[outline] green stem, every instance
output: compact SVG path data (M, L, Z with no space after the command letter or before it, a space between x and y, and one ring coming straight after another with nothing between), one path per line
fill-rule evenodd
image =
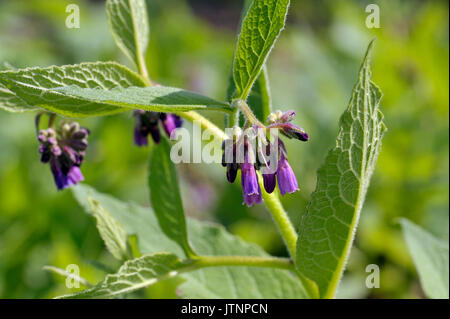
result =
M234 108L232 114L228 115L228 121L227 126L230 128L234 127L235 125L239 125L239 118L240 112L239 108Z
M245 101L238 99L240 100L237 100L233 101L233 106L240 109L243 113L246 118L248 119L251 124L255 124L259 126L260 127L265 128L264 124L259 121L250 108Z
M208 267L227 266L238 266L261 267L266 267L271 268L284 269L294 271L295 267L292 260L285 258L271 257L249 256L199 256L194 259L193 268L195 269Z
M215 136L221 140L225 140L229 137L218 127L210 121L198 113L194 111L189 111L187 112L182 112L176 113L180 116L193 123L198 125L203 129L208 130Z
M275 191L269 195L263 188L262 192L262 196L266 205L270 212L276 224L287 247L290 255L292 259L294 259L296 250L297 234L291 222L287 213L284 209L279 199L278 195ZM259 181L260 184L263 184L263 180L261 174L258 173Z

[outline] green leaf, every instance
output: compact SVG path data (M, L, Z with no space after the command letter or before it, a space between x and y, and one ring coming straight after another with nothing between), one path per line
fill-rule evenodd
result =
M269 268L241 267L216 267L203 269L188 273L184 273L183 277L187 279L178 289L181 296L187 298L308 298L299 281L289 271ZM87 200L88 196L94 198L122 224L128 235L137 234L139 250L144 254L152 254L164 251L173 253L179 257L184 257L183 250L173 241L165 236L160 227L154 212L149 208L130 203L122 202L108 195L102 194L87 185L80 184L72 189L76 198L86 211L91 212ZM187 218L187 227L190 235L189 239L196 252L203 255L234 255L269 256L259 246L247 243L226 231L222 226L198 221Z
M73 86L68 87L55 88L53 91L73 100L85 103L89 103L117 109L123 111L130 109L141 109L150 111L165 112L181 112L198 109L230 111L230 107L227 103L223 103L197 93L177 88L161 86L119 88L110 90L92 89L86 89Z
M301 220L297 245L296 260L297 268L303 275L317 283L321 297L328 298L334 297L336 289L343 272L352 244L359 216L380 149L382 136L385 130L379 106L382 94L378 87L371 81L370 56L373 44L373 40L369 46L359 74L359 78L354 88L350 102L348 107L341 117L335 148L328 153L324 163L318 172L318 180L316 189L312 195L305 214Z
M43 108L53 112L72 117L113 114L124 110L115 106L86 101L67 96L53 89L66 86L77 86L81 88L99 88L105 90L119 87L124 88L132 86L146 86L142 78L127 68L119 64L112 62L97 62L95 63L82 63L77 65L55 66L44 68L28 68L15 71L4 71L0 72L0 83L19 98L24 101L30 106Z
M177 174L175 166L170 157L171 146L166 138L162 138L158 147L154 147L150 158L149 169L149 177L150 201L162 230L168 237L176 242L181 246L188 257L195 255L189 243L187 234L185 216L179 188Z
M2 109L11 112L23 112L36 110L37 108L30 106L25 102L19 98L12 92L10 91L2 85L0 83L0 109Z
M106 246L109 251L116 259L121 260L127 260L130 255L127 248L127 235L125 231L117 220L94 199L88 198L88 200L92 212L97 221L97 228L101 236L104 241Z
M400 222L402 226L404 237L420 278L421 285L425 293L429 298L440 299L449 299L449 248L448 243L438 239L423 229L406 219L401 219Z
M247 103L253 111L256 116L261 122L266 123L267 119L269 115L272 111L272 107L268 74L266 67L264 66L257 80L254 85L248 98Z
M111 274L106 276L105 280L93 287L71 295L65 295L58 298L109 298L120 295L130 293L139 289L147 287L161 280L175 277L178 273L179 269L185 267L178 257L173 254L167 253L156 253L158 254L148 255L125 262L116 274Z
M113 36L116 43L129 59L137 66L139 70L145 70L145 54L149 41L150 33L145 0L108 0L106 3L106 8L108 19Z
M284 27L290 1L288 0L255 0L248 10L242 25L234 57L233 70L233 76L237 90L236 90L235 98L246 100L255 81L260 73L275 42Z
M268 74L266 66L264 66L258 78L252 88L249 96L247 100L247 103L254 113L255 115L262 123L266 122L269 115L272 111L272 106ZM229 81L229 85L227 89L227 101L231 102L234 93L236 89L232 75ZM242 118L242 123L239 124L243 125L244 124Z

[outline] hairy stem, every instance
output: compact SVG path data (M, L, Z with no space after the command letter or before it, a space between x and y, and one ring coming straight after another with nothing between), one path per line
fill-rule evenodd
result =
M208 130L212 134L221 140L225 140L229 137L218 127L210 121L198 113L194 111L190 111L186 112L180 112L176 114L195 124L200 126L203 129Z
M236 126L234 125L239 125L239 120L240 112L239 108L234 108L232 114L228 115L228 120L226 124L229 128Z
M242 111L246 119L248 119L251 124L254 125L254 124L257 125L262 128L265 128L264 124L259 121L250 108L245 101L238 99L240 100L237 100L233 101L233 105L235 106Z
M270 212L276 224L287 247L291 258L295 259L296 246L297 238L297 234L291 222L287 213L284 209L279 199L278 194L274 192L270 194L263 189L262 190L262 196L266 205ZM260 184L263 184L263 180L261 174L258 174Z

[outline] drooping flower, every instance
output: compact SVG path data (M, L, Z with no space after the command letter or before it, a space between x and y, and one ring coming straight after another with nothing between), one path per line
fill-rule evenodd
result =
M278 185L280 190L281 195L285 195L287 193L293 193L298 190L299 190L297 181L296 177L283 152L281 152L280 159L278 163L277 174Z
M38 140L40 144L39 149L42 163L50 163L51 172L52 172L56 186L60 190L76 184L84 179L80 169L82 163L85 155L85 151L88 145L87 138L89 134L89 130L80 126L75 122L66 122L57 130L50 128L40 130L38 136Z
M178 116L174 114L163 113L155 112L151 112L140 110L136 110L134 113L136 119L135 123L134 134L134 141L137 146L141 146L148 145L148 135L150 134L155 143L159 143L161 138L158 124L160 120L164 129L164 130L169 137L174 130L182 126L182 119Z
M257 174L253 163L249 163L248 156L246 156L244 163L241 164L241 184L242 186L244 203L249 207L256 203L258 204L262 202L262 196L260 186L259 186Z

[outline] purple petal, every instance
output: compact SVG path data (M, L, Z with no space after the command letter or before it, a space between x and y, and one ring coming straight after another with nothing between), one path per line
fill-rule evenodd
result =
M162 113L161 118L163 123L163 127L167 135L170 137L173 131L177 128L181 126L180 120L182 120L180 118L173 114L166 114Z
M72 166L67 175L68 179L71 184L75 185L79 182L84 180L84 178L79 167L77 166Z
M59 156L63 153L62 152L61 148L58 145L54 144L56 145L52 145L50 148L51 153L55 156Z
M260 187L258 181L257 175L253 164L248 162L247 157L245 161L241 166L241 183L243 191L243 196L244 202L247 206L251 206L255 203L261 203L262 200Z
M293 193L299 189L298 186L297 180L293 171L283 153L282 153L280 159L278 163L277 176L278 183L281 195L285 195L287 193Z
M70 185L68 177L63 173L60 165L57 159L53 158L50 162L51 171L52 171L54 178L54 180L58 190L62 190Z

